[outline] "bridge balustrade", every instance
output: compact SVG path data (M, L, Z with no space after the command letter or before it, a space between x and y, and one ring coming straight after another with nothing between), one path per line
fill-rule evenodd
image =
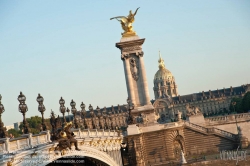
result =
M16 151L29 149L34 147L37 146L45 144L51 142L50 138L50 134L49 131L44 131L42 132L34 135L30 134L25 134L20 137L12 139L8 138L1 138L0 141L0 155L8 153L11 153Z
M81 138L92 137L96 138L97 137L115 137L119 136L118 132L116 130L112 130L96 129L86 129L82 130L78 129L74 129L70 130L74 133L75 136L76 134L76 138Z

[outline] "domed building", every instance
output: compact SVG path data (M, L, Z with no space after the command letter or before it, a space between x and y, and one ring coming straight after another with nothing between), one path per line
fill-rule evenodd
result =
M231 101L234 97L242 98L246 92L250 91L250 84L236 87L233 87L214 90L204 91L197 93L182 95L178 94L178 91L174 76L165 66L164 62L159 51L159 59L158 61L159 65L159 69L156 73L153 80L154 84L153 91L154 89L155 100L151 101L155 109L156 119L166 122L170 122L170 119L175 119L175 115L179 110L182 114L182 118L186 118L187 111L186 106L190 105L194 107L199 107L202 113L206 116L212 115L219 114L223 112L228 114Z
M156 73L154 77L154 85L153 89L154 91L155 99L161 98L164 94L169 96L174 97L178 96L178 92L176 82L175 84L175 79L171 72L165 67L164 61L161 56L160 51L159 54L159 59L158 61L159 65L159 69Z

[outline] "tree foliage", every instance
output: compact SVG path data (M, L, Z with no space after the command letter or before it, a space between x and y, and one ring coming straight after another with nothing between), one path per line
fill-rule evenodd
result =
M229 108L231 112L234 112L234 108L236 113L241 113L248 112L250 109L250 92L248 92L243 96L245 97L241 98L236 97L232 99L230 104L230 108ZM236 105L233 106L232 103L235 102L236 102Z
M230 109L231 112L242 113L243 113L242 106L242 99L237 97L233 98L232 98L229 109ZM233 103L236 102L234 103L237 103L233 106L232 102Z
M41 126L42 122L42 118L38 116L33 116L29 118L26 118L27 123L28 122L31 133L36 134L38 134L40 131L42 124ZM45 123L47 127L47 130L50 130L51 128L50 121L49 119L45 119ZM23 127L23 123L21 123L19 127L22 132Z
M21 136L22 132L20 130L10 129L8 131L8 135L12 134L15 138Z
M244 96L242 100L242 108L244 112L248 112L250 109L250 92L247 92Z

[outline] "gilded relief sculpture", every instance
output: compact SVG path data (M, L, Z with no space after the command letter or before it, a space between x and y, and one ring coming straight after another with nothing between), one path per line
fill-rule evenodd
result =
M126 17L127 16L119 16L111 18L110 19L110 20L114 19L118 20L121 24L122 28L124 31L122 34L122 38L123 37L135 36L136 34L134 30L133 31L132 23L134 22L135 18L134 18L139 8L138 7L134 13L133 14L131 9L129 13L130 14Z

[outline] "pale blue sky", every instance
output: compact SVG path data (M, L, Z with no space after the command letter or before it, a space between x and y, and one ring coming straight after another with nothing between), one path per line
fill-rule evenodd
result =
M49 117L50 109L54 110L59 115L59 100L61 96L66 100L66 107L70 107L70 100L75 99L78 110L82 101L87 105L92 104L94 108L126 103L127 94L123 66L120 56L120 51L115 47L115 43L120 41L122 29L116 20L109 21L111 17L123 15L127 16L129 11L140 7L134 24L134 28L139 36L146 39L143 46L145 63L150 94L153 100L153 78L158 68L158 50L160 49L167 68L174 74L180 95L245 84L250 82L249 66L250 58L250 1L239 0L183 1L169 1L165 0L149 1L138 0L134 1L54 1L48 0L38 1L13 1L1 0L0 6L0 93L3 97L2 101L6 110L2 117L6 126L18 121L22 121L22 115L18 111L18 104L17 97L21 91L26 95L28 108L27 117L41 114L37 110L36 98L39 92L45 99L44 104L47 110L44 117Z

